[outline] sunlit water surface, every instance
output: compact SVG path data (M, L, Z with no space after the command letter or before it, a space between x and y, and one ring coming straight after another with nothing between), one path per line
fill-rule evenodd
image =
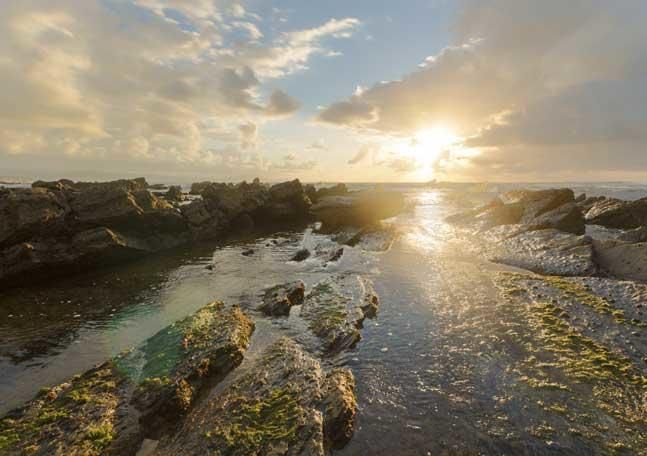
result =
M298 264L288 260L298 249L335 245L329 237L312 233L311 229L225 245L207 245L170 252L112 269L43 286L4 292L0 300L0 414L31 398L41 386L55 384L143 341L160 329L215 299L250 310L258 325L247 357L253 359L280 333L297 337L303 329L294 318L269 320L254 311L264 288L286 281L301 279L310 287L333 274L358 274L373 280L381 302L378 318L364 322L363 339L353 351L331 362L349 365L355 373L360 411L355 436L340 455L503 454L603 454L603 433L590 438L572 437L568 424L547 416L535 403L555 399L549 392L524 390L517 385L515 369L524 353L505 335L512 325L524 326L517 316L500 310L492 276L503 268L475 258L442 220L457 207L447 203L445 192L420 188L404 188L415 208L391 221L402 235L388 252L369 252L349 247L338 264L327 264L317 257ZM646 195L645 189L621 188L620 196L632 199ZM552 425L553 432L543 434L541 425ZM253 256L242 256L243 250L254 248Z

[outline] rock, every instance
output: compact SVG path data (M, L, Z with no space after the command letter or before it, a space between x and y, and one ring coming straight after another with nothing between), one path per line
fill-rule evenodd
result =
M167 189L167 185L166 184L158 183L156 184L154 184L148 185L148 189L153 190L163 190Z
M349 191L345 184L340 183L330 187L326 187L318 189L314 195L313 202L317 202L321 199L326 197L335 196L344 196L348 195Z
M605 241L594 241L594 247L597 261L603 271L613 276L621 279L641 281L647 281L647 242L630 243L612 240Z
M324 436L333 449L339 449L346 445L353 435L355 419L357 411L357 405L354 392L355 388L355 383L354 378L350 370L337 368L332 371L327 377L323 389L324 398L323 402L324 416Z
M171 423L189 410L202 389L213 383L213 379L219 379L239 365L248 346L255 325L242 312L239 307L226 308L222 302L213 302L190 316L161 331L146 341L140 350L145 360L139 380L138 386L133 395L132 402L140 413L140 421L149 431L146 436L155 435L167 424ZM131 363L132 357L117 361L120 365L127 366Z
M595 203L602 201L606 199L607 198L603 196L600 196L596 197L588 197L586 198L582 201L577 202L578 205L582 210L585 215Z
M268 220L281 221L289 220L293 221L301 219L306 219L309 215L309 209L311 205L311 201L306 194L303 187L298 179L274 185L269 189L270 201L267 207L264 211L263 217Z
M211 182L207 181L202 181L204 182L199 182L191 184L190 193L192 195L201 195L203 190L208 186L212 184Z
M336 262L343 256L344 252L344 248L343 247L334 251L330 257L328 258L327 262Z
M165 194L164 196L167 201L178 202L180 202L184 200L184 195L180 186L171 186Z
M359 278L355 283L358 289L357 295L352 296L342 293L342 289L334 278L317 283L307 295L301 308L300 316L307 322L310 330L321 340L324 353L328 355L333 355L353 347L361 338L359 330L362 326L364 319L373 316L378 303L377 297L366 279ZM369 292L373 292L373 296L367 297Z
M587 196L585 193L581 193L580 195L575 198L574 202L578 204L581 203L582 203L587 200Z
M329 196L321 198L311 208L314 215L322 224L323 230L330 231L347 226L354 226L361 227L373 224L381 220L395 216L402 212L406 206L403 195L397 192L377 191L351 193L347 196Z
M565 232L580 235L585 234L585 224L583 215L581 209L574 203L568 203L563 205L542 214L534 218L529 221L530 230L555 229Z
M277 316L285 316L289 315L290 309L293 306L302 304L305 293L305 285L301 280L271 287L265 291L262 304L259 309L268 315Z
M296 253L290 260L290 261L301 262L309 258L311 255L310 251L307 249L303 248L296 252Z
M14 189L4 190L0 195L0 247L5 247L28 240L45 236L65 231L65 218L70 212L69 204L62 195L40 187L32 189Z
M209 381L216 381L240 363L254 325L236 307L227 309L220 303L212 303L191 316L161 331L135 350L119 356L60 385L43 389L39 395L20 409L12 411L0 420L0 450L5 454L19 454L48 455L52 454L93 455L112 455L135 454L144 438L155 437L169 426L175 425L189 411L194 399Z
M319 362L306 353L292 339L282 338L268 348L250 369L249 373L236 380L217 396L211 397L195 409L176 433L161 440L155 453L160 456L165 455L227 454L232 456L285 454L322 456L328 453L331 448L341 446L341 439L352 433L355 410L352 373L348 370L337 370L327 376Z
M246 249L248 250L244 250L241 254L244 256L251 256L256 252L252 249Z
M647 242L647 226L642 226L631 230L625 231L619 234L617 238L620 241L631 243L638 243Z
M647 225L647 198L640 199L635 201L625 201L611 198L599 201L593 204L593 205L586 214L585 219L588 224L600 225L609 228L632 229Z
M552 189L535 191L529 190L517 190L504 193L498 196L504 205L518 204L524 207L524 212L520 224L527 224L535 218L547 212L557 208L565 204L574 202L574 195L572 190L565 188L561 189Z
M519 234L513 232L502 235L500 230L496 229L486 233L483 239L485 243L484 248L487 257L492 261L525 269L542 274L566 276L583 276L594 275L597 271L597 267L594 261L593 246L590 238L586 236L578 236L552 229L533 231L523 231Z

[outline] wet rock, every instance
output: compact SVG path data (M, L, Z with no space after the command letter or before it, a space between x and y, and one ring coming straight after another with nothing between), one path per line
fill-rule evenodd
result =
M180 202L184 200L184 194L180 186L171 186L165 194L164 196L167 201L176 202Z
M587 223L611 228L632 229L647 225L647 198L640 199L635 201L627 201L610 198L598 201L587 211L585 218Z
M317 202L321 199L326 197L335 196L344 196L348 195L349 191L345 184L340 183L330 187L324 187L314 191L314 194L310 194L311 199L313 202Z
M350 348L354 347L361 338L360 330L365 318L374 316L376 309L379 304L377 297L368 280L357 277L334 278L317 283L307 295L301 308L300 316L307 322L310 330L321 340L323 351L330 356ZM356 292L343 292L339 281L347 280L344 290L356 289Z
M507 192L500 195L499 198L505 205L517 204L523 207L523 214L519 223L532 225L532 222L541 215L558 208L566 204L574 202L574 195L572 190L564 188L562 189L552 189L535 191L527 190L519 190Z
M323 396L324 424L324 436L333 449L338 449L343 447L352 437L354 430L354 426L357 409L357 405L354 392L355 388L355 382L351 371L347 369L338 369L333 370L327 377L324 386Z
M582 193L576 197L574 201L576 203L582 203L587 200L587 195L584 193Z
M487 257L492 261L522 268L542 274L568 276L583 276L592 275L597 272L597 266L594 261L593 248L591 239L586 236L578 236L570 233L566 233L553 229L533 231L526 231L508 236L500 236L500 232L487 232L483 239L485 243L484 248Z
M397 215L405 209L405 201L403 195L395 192L379 191L359 192L350 193L346 196L330 196L319 198L317 204L312 206L312 211L316 219L322 222L323 230L330 231L349 226L363 227Z
M138 386L133 395L132 402L140 413L140 421L147 430L146 435L154 435L166 424L177 420L178 416L188 411L203 388L222 378L241 363L255 325L242 312L238 307L226 308L222 302L214 302L188 317L161 331L146 341L140 350L145 360L140 377ZM129 365L133 356L120 361L120 365Z
M594 247L597 261L603 271L615 277L628 280L647 281L647 243L643 242L635 243L630 243L612 240L594 241Z
M155 436L167 426L178 422L190 408L195 398L208 383L216 381L239 364L248 345L253 325L237 307L226 309L222 303L212 303L191 316L162 330L139 347L52 388L44 388L38 396L20 409L10 412L0 420L0 450L7 455L31 454L36 455L64 454L77 455L114 455L135 454L144 437Z
M311 256L311 254L309 250L304 248L297 251L295 255L292 257L290 261L301 262L307 259Z
M334 251L330 257L328 258L327 262L337 262L343 256L344 252L344 248L343 247Z
M626 231L620 233L617 238L620 241L631 243L638 243L647 242L647 226L641 226L641 227Z
M242 252L241 255L246 256L250 256L254 255L255 251L252 249L247 249Z
M268 315L279 316L284 316L288 315L292 306L298 305L302 304L305 293L305 284L301 281L297 281L275 286L266 290L263 299L263 303L259 309Z
M352 374L346 369L326 375L320 363L305 352L291 339L282 338L271 346L251 368L249 373L238 379L219 394L210 398L194 410L175 434L161 440L155 455L193 455L197 454L260 455L280 454L295 455L325 455L332 446L341 446L341 439L352 433L352 420L354 416L354 399Z

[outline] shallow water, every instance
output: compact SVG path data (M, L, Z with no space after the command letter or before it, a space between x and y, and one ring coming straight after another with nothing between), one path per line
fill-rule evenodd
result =
M373 280L381 302L377 318L365 321L361 343L352 351L329 362L349 365L355 373L360 410L355 437L339 455L504 454L607 454L606 439L621 439L612 418L599 412L582 387L563 380L580 398L550 390L528 388L518 380L524 372L525 349L537 339L523 314L503 305L493 280L503 268L476 258L442 220L455 209L440 191L408 189L416 208L391 221L402 234L389 251L377 252L347 247L339 263L325 263L325 253L297 264L288 259L303 246L325 252L337 246L330 238L308 230L222 246L214 245L170 252L113 269L26 290L13 290L0 296L0 414L31 398L41 386L54 384L148 338L158 330L215 299L239 305L251 312L258 325L246 360L229 381L233 381L276 336L285 333L302 340L305 328L295 313L286 319L268 319L255 312L262 289L286 281L302 279L309 288L325 278L359 275ZM546 410L561 401L569 405L569 413L552 413ZM591 415L588 434L571 421ZM640 443L640 432L647 432L644 424L632 424ZM254 248L254 255L242 256L243 250Z

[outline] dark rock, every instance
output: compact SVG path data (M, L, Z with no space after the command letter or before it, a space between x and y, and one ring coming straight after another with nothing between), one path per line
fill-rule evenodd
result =
M577 203L585 214L589 211L592 206L597 203L606 199L606 197L602 196L598 196L600 197L588 197L583 200L584 201L577 202Z
M313 201L318 201L323 198L333 196L344 196L348 195L349 191L345 184L341 183L331 187L327 187L321 188L317 190Z
M204 182L199 182L191 184L190 193L192 195L201 195L203 190L212 183L208 181L202 181Z
M635 243L647 242L647 226L641 226L641 227L626 231L623 232L618 235L617 239L624 242Z
M256 252L252 249L246 249L248 250L244 250L241 254L244 256L251 256Z
M534 218L529 221L530 230L552 229L556 229L561 231L579 235L585 234L585 221L581 209L574 203L568 203L544 213Z
M357 405L354 392L355 388L355 383L354 378L350 370L337 368L332 371L327 377L323 387L324 433L325 438L333 449L339 449L346 445L350 440L354 432L354 427L357 410Z
M587 200L587 196L585 193L581 193L580 195L575 198L574 202L580 204L578 203L582 203Z
M338 249L328 258L327 262L336 262L343 256L344 252L344 248L343 247Z
M148 186L149 189L154 190L163 190L167 189L167 185L165 184L157 183L159 184L152 184Z
M291 259L290 261L300 262L305 260L311 256L311 254L309 250L304 248L305 249L300 249Z
M305 292L305 284L301 281L292 282L275 286L265 291L262 304L259 309L268 315L277 316L287 316L292 306L299 305L303 303Z
M627 201L615 199L606 199L595 203L586 214L586 223L590 224L599 225L609 228L632 229L647 225L647 198L643 198L635 201Z
M180 202L184 200L184 195L180 186L171 186L165 194L165 199L168 201L176 202Z

